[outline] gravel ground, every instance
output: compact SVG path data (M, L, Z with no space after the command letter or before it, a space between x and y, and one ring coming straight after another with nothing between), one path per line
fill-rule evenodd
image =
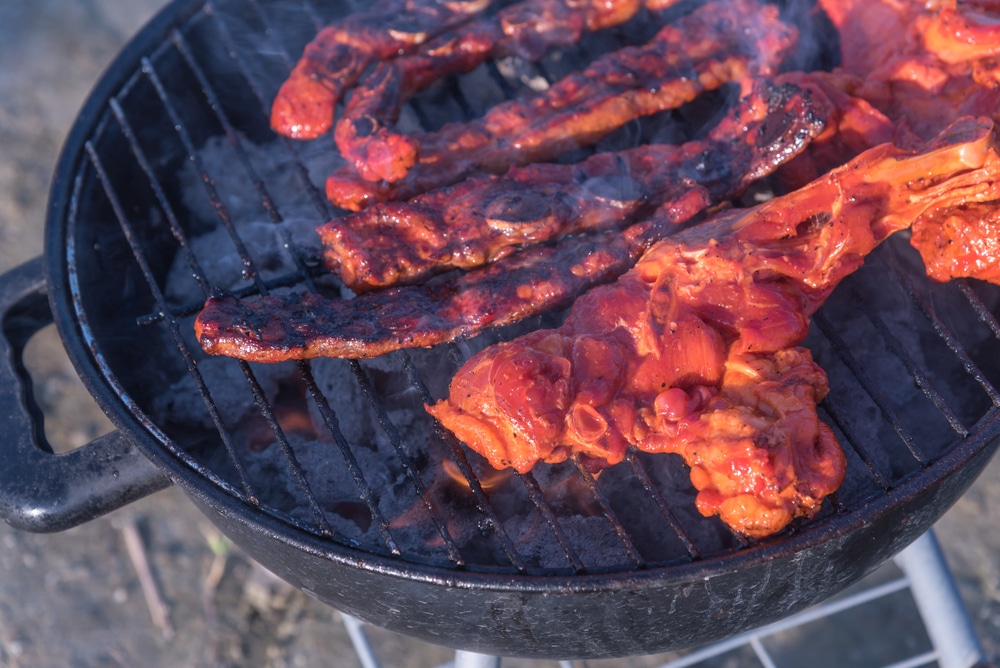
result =
M359 666L336 612L272 577L219 535L178 489L169 489L107 516L61 534L35 535L0 526L0 666L37 668L71 666ZM0 272L40 254L49 181L62 141L90 87L123 44L162 4L162 0L44 0L0 4ZM936 527L988 656L1000 658L1000 522L993 513L1000 505L1000 463L998 459ZM46 413L46 434L59 451L77 447L111 428L84 390L62 351L53 327L36 335L27 354L38 400ZM823 624L813 635L799 634L796 646L850 648L839 665L875 665L873 660L926 644L908 596L898 596L864 615L842 615ZM371 632L385 666L437 666L451 659L449 651L376 630ZM653 666L663 657L609 662L575 662L578 667ZM735 653L715 665L759 666L745 653ZM776 643L773 649L790 666L801 665L802 655L783 655L791 645ZM555 666L554 662L505 661L503 666Z

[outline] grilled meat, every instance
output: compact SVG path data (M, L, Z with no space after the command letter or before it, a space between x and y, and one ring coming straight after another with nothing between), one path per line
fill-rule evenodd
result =
M519 248L580 231L624 226L693 187L705 187L710 200L717 203L733 197L796 153L823 129L823 115L816 112L801 90L791 85L777 86L763 79L744 81L745 94L734 108L713 128L705 140L676 145L646 145L619 152L596 154L576 165L540 164L511 169L504 177L488 175L470 178L456 185L426 193L407 202L381 203L358 213L337 218L317 228L324 246L324 262L355 292L394 285L418 282L435 273L455 268L472 268L501 258Z
M781 83L791 83L808 93L813 105L820 110L825 120L825 127L822 133L813 139L803 152L779 169L776 180L784 191L791 191L814 180L831 169L843 164L865 150L894 140L897 125L866 100L851 95L845 91L851 87L842 83L841 76L823 72L808 72L794 71L782 74L775 80Z
M378 201L407 199L422 192L453 183L476 172L504 173L510 166L551 159L572 149L591 144L633 119L680 106L706 91L753 74L765 75L775 70L796 40L795 30L779 20L776 7L751 0L719 0L706 4L659 31L649 43L641 47L627 47L598 58L588 67L561 79L540 95L529 100L516 99L493 107L482 119L447 125L437 132L412 135L421 147L420 158L403 179L391 184L370 182L360 177L351 165L340 169L326 180L327 198L342 208L357 211Z
M502 9L494 16L465 24L428 42L416 53L382 62L353 89L342 116L336 123L334 137L341 154L353 164L362 180L393 182L403 178L418 158L420 147L416 139L394 131L391 126L397 120L402 106L414 93L447 76L468 72L489 59L515 55L531 62L540 59L552 46L568 46L577 42L584 31L594 31L623 23L634 16L642 5L641 0L589 0L585 2L566 0L525 0Z
M312 139L329 130L333 122L335 106L341 97L371 63L403 53L411 52L428 39L468 20L489 8L492 0L378 0L366 11L355 13L324 28L305 48L303 55L279 91L272 105L271 126L279 134L298 139Z
M351 300L331 299L313 293L267 296L248 302L229 296L209 298L195 322L196 335L205 352L259 362L271 362L318 357L372 358L398 349L430 346L479 333L487 328L508 325L548 310L563 307L585 289L614 279L633 265L643 248L637 236L606 232L567 238L556 245L528 248L507 258L503 261L437 284L398 287L372 292ZM675 217L690 218L707 206L703 191L694 191L674 208Z
M843 0L821 0L823 5L840 33L843 46L843 70L830 76L842 89L867 98L900 124L902 130L925 136L939 131L943 126L963 114L984 115L1000 121L1000 11L996 3L979 0L944 0L935 3ZM997 241L1000 224L995 206L972 202L964 208L919 221L913 225L911 243L922 254L929 276L942 282L954 277L972 277L995 282L1000 273L1000 245Z
M574 297L595 285L612 280L630 268L649 244L710 207L736 194L800 152L823 127L822 121L800 90L790 85L778 86L758 80L733 111L712 130L708 140L671 148L660 165L630 160L633 176L656 177L646 182L661 207L654 224L640 222L626 229L570 236L553 245L528 248L505 257L503 261L436 284L392 288L370 292L352 300L332 300L316 295L270 296L246 303L231 297L210 298L196 320L196 335L206 351L264 363L320 356L372 357L400 348L428 346L477 334L489 327L507 325L539 313L568 305ZM554 183L576 183L582 166L548 166L526 171L534 182L542 169ZM621 166L614 154L588 159L594 170L600 162Z
M855 270L878 243L925 215L934 217L995 195L1000 163L991 122L967 119L918 152L881 144L797 191L749 209L731 210L655 244L618 282L594 289L577 300L561 328L542 330L487 348L471 358L453 378L449 396L428 409L441 423L495 466L527 471L539 462L559 462L574 456L595 471L622 460L627 448L680 454L690 467L700 513L720 516L732 529L755 538L779 531L796 517L811 517L842 481L846 463L832 432L817 419L816 404L827 392L825 375L801 346L812 315L843 278Z
M1000 199L1000 191L985 197L985 203L971 203L959 209L942 212L939 216L927 217L916 222L912 227L911 245L919 251L925 264L928 276L938 281L945 282L954 278L973 278L1000 284L1000 209L993 200Z
M997 117L1000 112L1000 14L994 2L943 0L936 3L917 0L819 0L837 29L841 39L843 85L851 84L850 94L867 99L892 119L904 122L908 130L923 138L932 137L958 118L967 115Z

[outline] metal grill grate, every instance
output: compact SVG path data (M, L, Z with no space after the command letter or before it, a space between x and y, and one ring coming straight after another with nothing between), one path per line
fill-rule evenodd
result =
M204 297L221 288L245 297L285 289L337 291L292 225L296 220L315 225L336 214L315 182L334 161L326 138L303 145L267 134L268 103L305 41L329 19L310 3L283 3L280 31L268 8L254 0L229 0L201 5L161 46L141 59L141 67L111 101L94 134L78 173L74 202L92 217L108 219L73 245L98 248L97 259L78 258L74 263L135 264L143 284L125 286L107 326L90 313L106 311L106 295L91 296L77 285L77 312L83 326L101 330L90 335L95 353L132 408L177 458L225 491L300 530L369 553L454 569L545 574L641 570L738 552L752 546L714 520L700 518L679 460L630 452L626 462L596 479L578 464L515 475L495 486L489 470L421 412L420 406L438 396L456 366L482 345L519 332L515 327L430 352L396 353L376 362L296 363L280 372L243 362L204 359L190 335L191 320ZM992 315L996 292L962 283L937 287L915 273L905 240L891 241L818 315L808 344L831 377L832 393L821 408L849 453L849 479L818 520L851 512L905 482L949 451L1000 405L995 383L999 325ZM425 126L439 125L449 112L459 118L477 115L479 103L468 96L470 77L452 79L413 100L408 111ZM560 62L518 65L510 74L493 62L481 73L506 97L522 91L521 75L554 77ZM220 277L216 251L198 242L217 233L237 262ZM196 424L175 421L176 405L164 412L157 402L179 390ZM181 299L167 281L180 265L194 282L195 295ZM138 361L115 345L151 340L166 342ZM595 44L630 40L634 26L592 39ZM353 489L331 492L322 480L337 474ZM354 396L345 400L342 384L328 382L332 373L351 380ZM374 429L374 443L358 439L357 419ZM457 482L441 474L442 459L453 463ZM273 248L260 249L261 229L271 230ZM886 320L887 303L910 320ZM566 59L587 59L587 44ZM929 341L941 355L920 354ZM296 432L312 429L312 446ZM904 291L884 295L890 282ZM312 418L308 429L298 424L303 415ZM526 527L545 536L525 538ZM262 451L278 455L260 464ZM241 404L229 392L250 398Z

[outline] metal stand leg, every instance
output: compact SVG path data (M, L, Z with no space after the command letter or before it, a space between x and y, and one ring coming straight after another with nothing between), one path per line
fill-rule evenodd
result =
M452 668L500 668L501 659L500 657L485 655L461 650L457 650L455 656L455 660Z
M364 668L380 668L372 647L368 640L363 628L364 622L356 618L346 614L341 613L341 617L355 651L360 662Z
M936 650L941 668L971 668L984 661L984 655L970 618L960 596L933 530L929 530L894 558L895 562L905 573L910 583L910 588L930 638Z

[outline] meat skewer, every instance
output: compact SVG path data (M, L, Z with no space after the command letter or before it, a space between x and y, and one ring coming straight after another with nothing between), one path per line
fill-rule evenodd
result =
M416 163L420 148L416 139L394 131L391 126L398 119L402 106L414 93L445 77L469 72L489 59L514 56L530 61L538 61L550 48L575 44L585 31L595 31L622 24L632 18L645 3L641 0L590 0L583 2L568 0L525 0L504 8L491 17L469 22L428 42L415 53L382 62L354 88L335 127L334 138L343 157L353 164L362 180L397 182ZM678 0L648 0L660 10Z
M623 232L612 230L562 239L556 244L525 249L488 266L437 284L392 288L368 293L352 300L333 300L314 294L263 297L247 303L230 296L210 298L196 320L196 333L205 351L263 363L322 356L358 358L375 356L401 348L429 346L482 332L485 328L507 325L539 313L568 305L573 298L592 286L612 280L631 267L650 241L680 223L689 221L710 206L734 196L798 154L823 127L821 117L797 88L758 81L732 112L712 130L710 141L693 141L682 147L671 147L677 158L696 156L697 160L676 160L653 169L658 180L676 185L660 187L658 227L640 223ZM576 168L565 167L564 180L573 181Z
M744 80L744 95L704 140L675 145L653 144L622 151L596 154L578 164L542 164L510 169L503 177L483 175L401 202L380 203L361 212L336 218L317 228L323 243L325 265L355 292L423 281L429 276L456 268L468 269L498 260L520 247L542 243L569 233L624 226L695 186L708 189L708 200L718 203L739 192L802 147L823 129L823 113L816 113L806 95L796 86L777 86L765 79Z
M466 21L488 9L493 0L378 0L366 11L354 13L324 28L305 48L303 55L279 90L271 109L271 126L277 133L296 139L312 139L329 130L333 123L335 106L344 92L352 86L371 63L412 51L428 39Z
M412 135L421 147L420 158L403 179L393 183L366 181L350 166L339 169L326 180L327 198L342 208L357 211L378 201L408 199L420 193L451 184L477 172L503 173L511 166L553 159L566 151L594 143L624 124L640 117L680 106L704 92L751 75L766 75L774 71L795 42L796 30L780 21L776 7L751 0L719 0L706 4L664 28L645 46L623 48L595 60L589 67L561 79L540 95L529 100L516 99L497 105L479 120L448 124L436 132Z
M734 530L752 537L771 535L797 517L811 517L842 481L846 463L833 432L817 418L816 405L827 393L826 376L801 346L811 317L840 281L862 264L865 256L885 238L924 216L961 215L963 207L995 199L1000 163L992 121L965 119L922 150L905 150L886 144L872 149L799 190L749 209L728 211L655 244L629 272L612 284L596 288L577 300L561 328L542 330L486 348L468 360L451 381L450 395L428 409L442 424L496 467L527 471L539 462L557 463L573 456L594 471L621 461L630 446L646 452L680 454L690 468L700 513L718 516Z

